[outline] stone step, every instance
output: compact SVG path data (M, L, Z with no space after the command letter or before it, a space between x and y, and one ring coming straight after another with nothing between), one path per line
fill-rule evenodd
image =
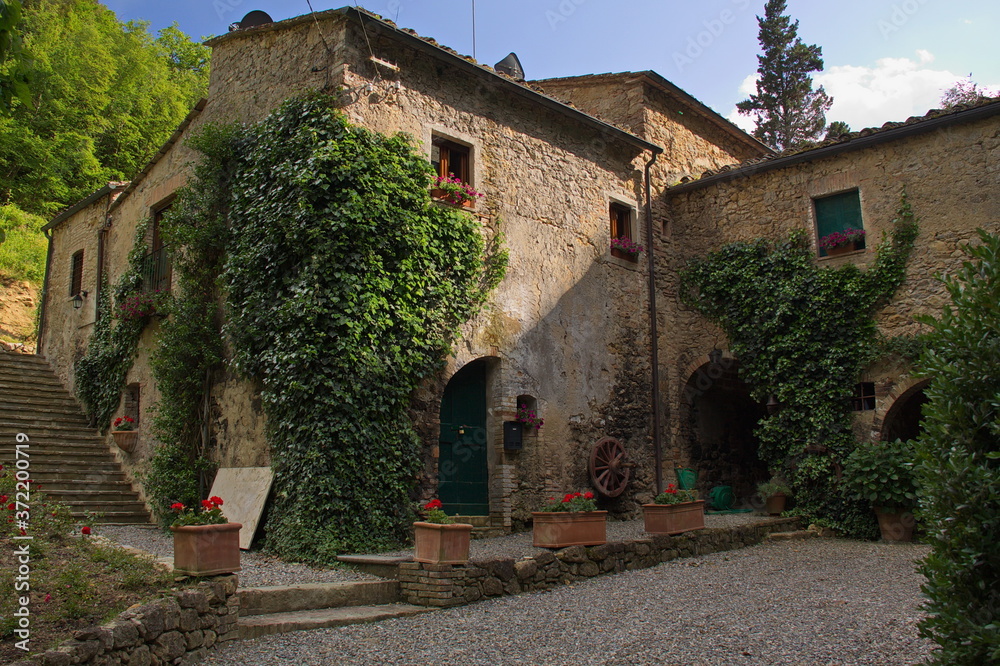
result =
M412 561L412 556L374 555L342 555L337 557L338 561L349 565L362 572L388 579L398 579L399 567L400 563Z
M29 461L37 460L49 464L63 460L71 460L81 462L107 462L110 452L106 447L90 446L68 447L42 447L29 443L31 447L21 450L22 457L26 454ZM14 459L15 451L9 448L0 448L0 460L6 459L10 460Z
M271 586L240 589L238 593L240 597L240 615L250 616L339 607L383 605L399 601L399 585L397 581L368 581Z
M88 489L72 488L68 489L54 488L50 485L42 482L42 491L55 501L72 506L91 505L98 503L104 506L117 505L126 500L130 505L139 502L138 496L130 487L124 488L114 485L105 489Z
M106 511L95 518L95 522L99 524L112 525L147 525L151 523L150 516L146 513ZM82 521L89 517L84 512L70 511L74 520Z
M33 402L40 401L49 402L55 404L72 406L79 409L79 402L73 397L69 395L63 387L49 387L27 386L0 381L0 396L7 400L13 400Z
M93 482L125 482L127 477L115 466L115 470L75 469L58 468L54 469L39 468L31 467L31 478L45 484L55 481L62 482L88 481Z
M105 438L98 435L92 429L75 435L69 435L58 437L44 437L26 433L29 437L30 450L52 448L98 448L106 451ZM0 447L0 451L13 449L17 432L9 431L0 431L0 443L4 444Z
M26 369L5 367L0 367L0 381L16 384L23 386L54 387L62 387L61 383L55 375L55 374L48 370L42 371Z
M0 432L0 436L9 433L26 433L31 439L40 438L58 439L67 436L96 434L96 431L86 426L76 426L60 424L52 424L37 426L33 425L27 429L24 422L12 421L6 418L4 414L0 413Z
M239 637L244 640L277 633L342 626L410 616L430 611L435 609L400 603L383 605L328 608L242 617L238 621Z
M17 403L13 403L0 399L0 414L5 421L12 422L19 422L32 425L23 427L36 427L35 424L42 424L49 423L74 426L78 428L89 429L89 419L80 411L48 405Z
M452 517L456 523L471 524L474 528L479 527L491 527L493 524L491 516L465 516L457 515Z
M53 481L41 480L42 490L47 494L54 495L58 493L70 491L77 493L83 493L96 492L100 493L115 492L117 497L122 497L124 493L134 493L131 484L125 481L99 481L93 480Z
M142 513L146 510L144 504L136 499L128 500L120 497L119 499L108 501L74 501L69 506L73 514L89 512L94 513ZM45 490L43 483L43 491Z
M23 379L13 379L8 375L4 375L0 374L0 395L17 395L26 394L30 397L64 397L72 399L72 397L61 384L57 380L53 382L40 383Z

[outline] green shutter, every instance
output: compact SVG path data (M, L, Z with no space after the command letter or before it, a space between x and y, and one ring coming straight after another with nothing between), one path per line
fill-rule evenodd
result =
M818 240L832 233L852 229L864 229L861 211L859 189L814 200ZM821 249L821 256L825 256L825 251Z

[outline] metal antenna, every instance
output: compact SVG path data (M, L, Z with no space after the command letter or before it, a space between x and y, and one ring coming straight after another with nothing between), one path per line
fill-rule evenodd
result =
M472 26L473 48L473 59L476 60L476 7L475 0L472 0Z

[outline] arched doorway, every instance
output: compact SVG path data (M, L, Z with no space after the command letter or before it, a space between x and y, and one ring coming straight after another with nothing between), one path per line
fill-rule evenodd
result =
M892 404L884 418L881 439L885 441L906 440L916 439L922 432L922 408L929 400L924 391L927 383L926 381L909 388Z
M682 411L682 466L690 466L698 472L698 486L703 494L716 486L731 486L736 498L748 498L756 492L756 485L770 477L767 465L758 456L758 442L754 434L757 424L766 414L765 408L751 397L749 388L738 377L738 361L728 357L720 363L703 365L688 379Z
M489 515L489 493L487 415L487 359L478 359L461 368L447 384L441 404L440 419L438 480L438 497L449 515Z

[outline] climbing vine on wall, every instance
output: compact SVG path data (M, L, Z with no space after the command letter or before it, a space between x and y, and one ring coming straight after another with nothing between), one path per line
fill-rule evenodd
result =
M730 244L700 260L693 261L681 277L684 302L719 324L727 334L733 353L740 359L740 374L759 400L773 394L782 405L777 414L763 419L756 430L762 459L791 478L799 513L851 535L872 536L875 529L870 508L844 498L837 485L838 465L855 446L849 400L860 373L881 341L873 314L888 301L905 278L905 266L917 234L916 220L904 194L891 233L883 237L873 264L863 271L851 263L837 268L819 267L804 232L795 232L777 244L764 239Z
M176 501L195 506L204 494L205 475L212 467L207 458L204 428L207 418L206 391L214 373L221 367L222 353L220 290L217 283L229 237L228 216L228 195L239 131L236 126L208 125L189 144L206 156L195 168L192 181L197 185L182 188L161 222L161 234L169 247L184 249L170 253L175 274L177 297L171 301L151 363L160 397L154 417L154 434L160 443L154 451L144 481L144 487L159 518L165 522L175 517L167 508Z
M147 250L145 239L149 226L149 220L145 220L137 226L132 249L129 254L127 267L116 284L112 294L103 279L96 306L96 320L86 353L75 365L75 391L87 412L101 430L106 430L120 403L128 372L135 358L139 338L149 319L148 313L138 316L122 316L122 306L141 292L142 286L143 263Z
M411 496L421 459L420 442L406 412L416 385L441 366L460 325L476 312L505 273L506 254L487 252L483 229L470 215L429 201L430 165L404 135L388 137L348 124L330 96L316 95L289 101L256 126L235 130L228 141L230 155L206 153L209 172L226 178L196 178L181 198L201 198L203 206L186 206L177 223L202 229L183 241L195 245L222 242L220 283L226 298L225 338L232 343L234 368L260 386L275 474L275 496L266 527L269 548L289 558L327 560L338 552L390 546L405 537ZM209 232L226 219L229 231ZM199 282L210 287L207 274Z

